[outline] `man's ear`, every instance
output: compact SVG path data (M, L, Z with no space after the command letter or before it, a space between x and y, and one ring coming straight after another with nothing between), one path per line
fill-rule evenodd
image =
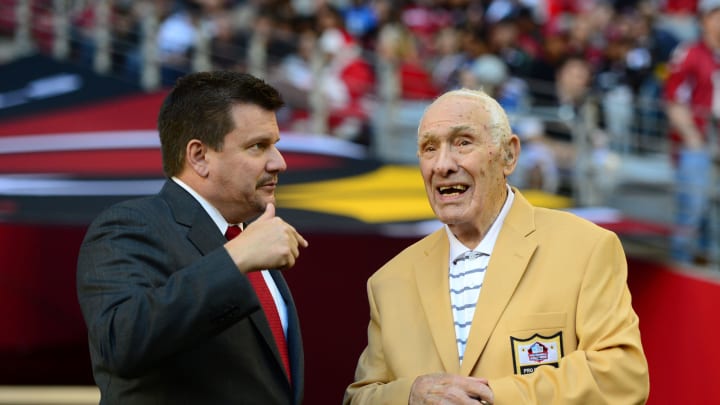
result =
M507 178L514 170L517 164L521 149L520 139L516 134L512 134L508 140L505 146L504 151L504 174Z
M199 176L204 178L209 175L209 165L207 159L207 153L208 149L206 145L197 139L191 139L186 146L186 164L191 169Z

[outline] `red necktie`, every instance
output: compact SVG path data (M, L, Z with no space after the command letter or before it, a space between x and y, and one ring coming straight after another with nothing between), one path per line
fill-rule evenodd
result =
M290 381L290 371L287 344L279 314L271 293L260 271L254 271L245 273L254 289L267 319L287 374ZM229 241L241 233L239 226L233 225L228 227L225 236Z

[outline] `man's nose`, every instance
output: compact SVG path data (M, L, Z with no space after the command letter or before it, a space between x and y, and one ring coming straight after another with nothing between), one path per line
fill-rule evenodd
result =
M287 167L286 161L276 146L272 146L272 150L270 152L270 157L267 164L267 168L268 172L282 172L286 171Z
M444 146L439 149L436 160L434 165L434 169L435 173L444 176L450 173L457 171L457 163L453 152L450 147Z

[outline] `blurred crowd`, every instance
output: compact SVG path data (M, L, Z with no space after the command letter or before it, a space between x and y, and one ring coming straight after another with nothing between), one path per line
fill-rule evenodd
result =
M409 103L431 99L441 92L461 86L483 89L496 97L511 116L514 129L524 139L526 172L520 169L516 183L557 193L562 187L561 170L576 168L578 132L604 171L612 169L614 153L629 150L658 150L666 128L660 100L668 59L678 43L697 38L696 0L677 1L619 0L419 0L413 1L357 0L109 0L112 72L134 80L139 77L144 62L143 41L149 33L142 20L152 11L158 22L152 38L156 45L162 84L167 86L192 69L200 38L207 39L210 69L237 69L260 75L280 89L289 103L280 120L286 130L313 131L311 110L323 105L325 132L361 143L370 143L374 133L371 118L380 100L394 99ZM72 11L72 58L91 64L96 44L97 2L77 0ZM53 0L33 0L33 25L38 47L51 49ZM0 31L12 31L11 5L20 0L0 0L4 4L0 22Z

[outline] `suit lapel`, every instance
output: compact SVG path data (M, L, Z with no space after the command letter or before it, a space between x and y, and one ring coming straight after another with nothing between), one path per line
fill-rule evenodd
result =
M166 200L175 219L180 224L188 227L187 236L190 242L199 250L202 255L206 255L223 245L227 241L215 224L199 203L186 191L172 180L167 180L159 194ZM279 367L284 371L284 367L267 320L262 309L251 314L249 318L266 344L274 354ZM288 315L289 323L294 322L297 327L297 317L294 306L291 306L292 300L289 295L289 289L281 276L272 275L285 301L288 305ZM292 330L299 330L288 324L288 336ZM295 333L297 341L300 345L299 332ZM296 371L293 367L293 377Z
M515 190L515 201L504 223L493 251L476 308L461 369L461 375L471 375L473 369L477 363L488 341L522 277L537 246L536 242L526 237L534 230L534 223L531 205Z
M446 372L459 373L459 360L454 329L449 292L448 269L449 244L444 227L434 233L428 241L429 245L425 252L425 257L414 264L414 268L419 295L437 351L442 362Z
M168 204L176 222L188 228L187 236L191 243L199 250L202 255L206 255L226 242L224 236L220 233L215 224L199 203L185 190L173 181L168 179L163 187L160 194Z

